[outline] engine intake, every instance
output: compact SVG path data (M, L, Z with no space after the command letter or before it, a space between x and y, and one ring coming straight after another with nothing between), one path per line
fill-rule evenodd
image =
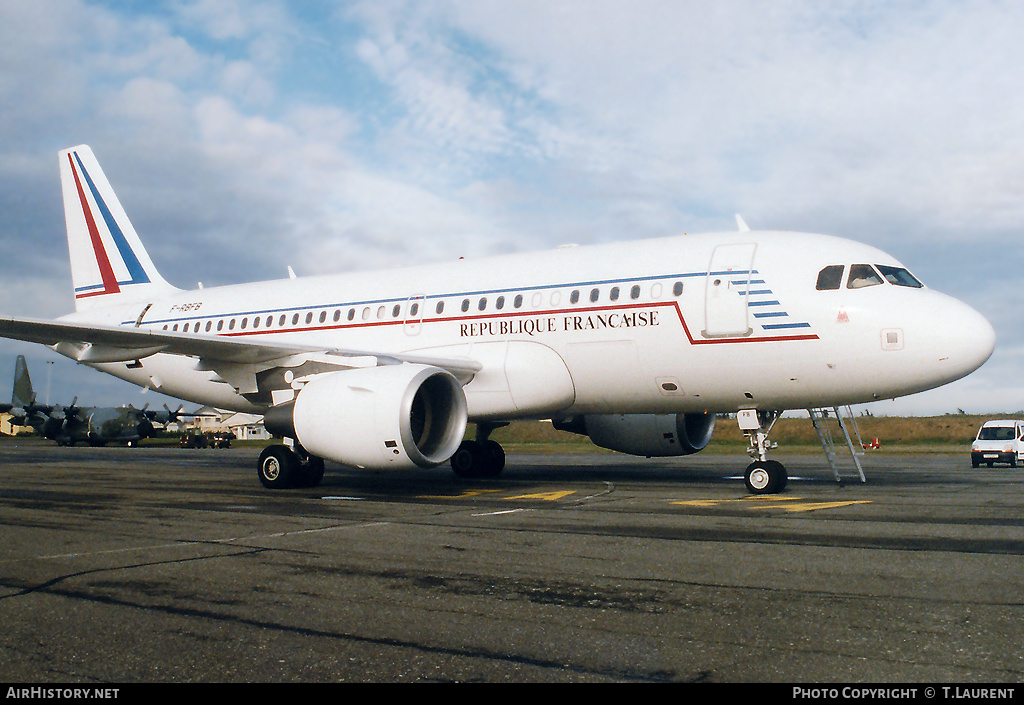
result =
M398 364L333 372L312 378L298 393L294 401L269 410L265 417L266 428L273 434L294 438L312 455L344 464L373 469L429 467L445 461L455 452L463 438L467 424L467 406L461 383L447 371L433 366L414 364Z

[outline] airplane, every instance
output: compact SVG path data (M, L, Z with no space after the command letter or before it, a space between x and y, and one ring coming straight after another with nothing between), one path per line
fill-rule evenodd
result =
M495 477L505 466L504 450L489 435L514 419L550 419L559 429L586 434L597 446L641 456L683 456L701 451L711 440L716 414L735 413L751 447L744 480L749 493L775 493L787 487L785 465L768 457L770 424L785 410L844 406L907 395L944 385L977 370L992 354L996 336L990 323L970 306L925 286L892 256L871 246L827 235L753 230L737 215L737 230L449 261L367 272L284 278L275 281L181 290L159 274L89 146L81 145L58 152L76 310L54 321L0 318L0 336L44 344L72 359L143 387L204 405L263 415L267 430L285 441L265 448L256 466L260 483L269 488L313 486L323 479L324 459L366 469L431 467L449 461L458 477Z
M11 404L0 404L0 413L10 413L12 426L32 427L37 434L62 446L72 446L79 442L85 442L92 446L101 447L111 442L123 442L133 445L146 438L154 437L156 430L154 423L163 425L176 421L179 417L192 415L181 411L138 409L131 407L81 407L77 405L77 398L68 406L36 403L36 395L33 390L25 357L20 354L16 360L12 400Z

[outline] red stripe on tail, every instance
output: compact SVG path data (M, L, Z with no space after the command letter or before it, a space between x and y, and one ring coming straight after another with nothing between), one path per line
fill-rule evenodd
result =
M102 243L98 229L73 161L70 153L68 158L75 181L91 239L104 287L103 292L94 292L89 295L100 293L108 294L120 292L117 281Z

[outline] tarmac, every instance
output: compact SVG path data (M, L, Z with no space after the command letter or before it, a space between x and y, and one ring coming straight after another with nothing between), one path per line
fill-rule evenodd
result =
M255 478L258 449L60 448L44 442L0 442L0 684L583 682L1019 684L1024 673L1024 562L1024 470L1003 467L971 469L968 455L867 453L863 458L866 484L853 475L838 484L822 455L779 455L791 477L785 493L755 498L742 485L745 456L703 455L673 459L647 459L607 454L510 454L502 477L485 481L459 481L448 469L368 472L331 464L317 488L269 491Z

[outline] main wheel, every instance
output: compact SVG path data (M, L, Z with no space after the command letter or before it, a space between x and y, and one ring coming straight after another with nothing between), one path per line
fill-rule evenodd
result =
M472 441L463 441L450 459L450 463L455 474L461 478L474 478L479 476L478 473L484 461L484 453L479 443Z
M323 478L325 470L325 464L323 459L315 456L309 456L307 460L299 463L296 474L296 485L302 487L315 487L319 485Z
M496 477L501 473L505 465L505 453L501 445L497 441L489 440L483 444L483 451L486 462L486 467L484 471L486 477Z
M264 449L260 456L258 466L258 476L261 483L269 489L282 489L292 486L298 473L299 459L291 449L283 445L271 445Z
M470 479L495 477L503 470L505 462L505 455L501 445L494 441L479 442L470 440L462 442L450 461L453 470L458 477Z

